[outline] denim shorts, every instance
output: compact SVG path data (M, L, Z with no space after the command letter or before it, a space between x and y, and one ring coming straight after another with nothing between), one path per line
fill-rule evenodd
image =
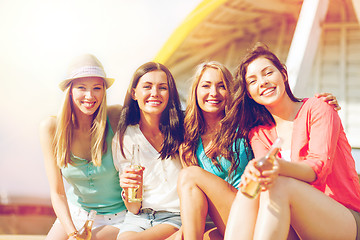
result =
M93 229L95 229L102 226L109 225L120 229L121 228L125 218L126 212L126 210L125 210L115 214L96 215L93 225ZM88 215L88 212L83 209L82 208L70 203L68 203L71 216L76 229L80 229L84 224L87 219ZM54 224L60 223L59 219L56 219L55 223Z
M140 212L136 215L130 212L127 212L124 222L120 230L119 234L130 231L135 232L141 232L156 225L161 224L168 224L173 226L179 229L181 226L181 220L180 213L178 212L159 211L155 211L150 208L140 209Z

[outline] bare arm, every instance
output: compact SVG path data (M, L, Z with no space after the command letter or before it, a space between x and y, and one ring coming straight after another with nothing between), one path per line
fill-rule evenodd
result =
M56 160L54 156L53 141L55 133L56 125L56 119L54 116L43 121L40 126L40 141L43 153L45 164L45 168L49 183L50 187L50 191L51 199L54 210L56 214L63 226L67 234L73 233L76 229L72 221L67 202L64 185L61 172L57 165Z
M130 187L136 187L136 185L141 184L141 175L137 174L139 170L134 172L134 169L132 169L128 166L125 166L130 164L129 162L124 164L123 161L124 161L124 157L122 155L120 150L119 137L118 133L116 132L112 141L112 149L113 159L115 167L119 173L120 185L123 190L122 195L123 200L125 205L128 210L134 214L138 213L141 207L141 203L130 203L128 202L127 189Z
M120 117L120 115L122 107L121 105L111 105L113 106L108 106L107 110L107 114L109 118L110 124L114 132L117 130L118 125Z
M303 162L290 162L280 159L278 159L279 173L279 175L286 176L298 179L309 183L315 181L316 177L316 175L314 171L311 167L311 166Z

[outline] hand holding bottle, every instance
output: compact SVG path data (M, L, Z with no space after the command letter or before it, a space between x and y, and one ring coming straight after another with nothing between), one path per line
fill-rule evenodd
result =
M81 228L70 235L69 234L68 240L90 240L92 235L92 228L97 212L98 211L92 210L91 210L85 223L82 228Z
M131 160L131 164L124 169L122 174L120 176L120 185L125 191L126 197L127 195L128 202L140 202L142 201L143 183L143 173L144 167L141 166L139 156L139 145L135 144L134 144L132 148Z
M77 240L77 239L75 235L71 236L69 236L67 240Z
M242 176L241 184L240 185L240 189L242 193L250 198L255 198L260 190L267 190L271 186L278 175L279 170L278 169L278 163L276 159L276 155L280 149L281 141L279 137L274 142L269 151L265 156L259 159L250 161L247 166Z
M262 191L265 191L269 189L273 185L277 178L279 174L279 164L277 159L275 156L275 159L273 161L273 165L271 169L262 171L261 175L259 179L260 186Z

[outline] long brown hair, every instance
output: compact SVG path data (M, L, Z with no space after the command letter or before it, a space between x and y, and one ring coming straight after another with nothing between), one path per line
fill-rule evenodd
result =
M187 103L187 107L185 113L184 127L185 131L182 158L184 163L189 166L192 165L198 165L197 157L196 156L196 152L200 136L206 132L206 126L202 111L198 104L196 92L200 81L205 71L210 68L217 70L220 74L222 80L228 94L227 100L224 112L224 116L227 110L230 106L232 101L234 89L234 81L231 73L225 66L218 62L214 61L210 61L201 64L197 66ZM230 170L229 175L238 167L239 163L236 160L232 161L232 166ZM212 158L212 163L220 170L220 165L217 158Z
M245 138L246 146L250 148L250 144L248 136L250 132L254 127L262 125L266 126L266 125L270 126L276 124L271 114L263 105L259 104L249 97L246 80L247 67L255 60L261 57L265 58L271 61L276 68L280 71L284 79L285 91L292 101L299 102L302 100L295 97L292 92L289 85L287 72L286 68L276 56L274 53L272 53L266 45L258 42L254 47L243 59L236 71L235 79L239 83L239 87L234 96L234 103L224 119L218 136L216 139L215 155L221 155L228 159L233 157L235 153L231 146L231 144L239 139Z
M169 88L169 100L167 106L161 115L159 129L164 136L164 140L160 154L160 158L165 159L178 153L179 147L183 140L184 129L183 128L183 113L181 110L180 100L173 76L167 67L159 63L149 62L140 66L135 72L129 85L124 101L124 105L121 112L119 124L117 131L118 131L121 154L125 157L123 149L123 144L124 134L128 126L138 124L140 120L140 110L137 101L133 100L131 95L132 89L136 88L140 78L147 73L158 70L162 71L166 74Z

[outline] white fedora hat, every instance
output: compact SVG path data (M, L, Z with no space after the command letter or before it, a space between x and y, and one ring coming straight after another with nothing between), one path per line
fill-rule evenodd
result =
M108 88L113 84L114 80L113 78L107 78L103 67L99 60L93 55L89 54L85 54L76 58L70 65L68 69L67 74L64 80L62 80L59 84L59 88L63 91L69 86L72 80L85 77L99 77L103 78L106 85L106 88Z

